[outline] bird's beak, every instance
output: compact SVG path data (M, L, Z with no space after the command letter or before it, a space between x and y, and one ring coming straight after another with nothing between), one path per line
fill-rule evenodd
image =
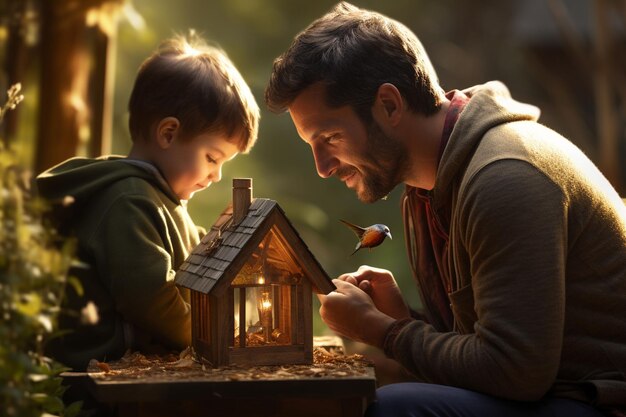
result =
M392 236L390 232L387 232L386 235L390 238L388 239L392 240Z

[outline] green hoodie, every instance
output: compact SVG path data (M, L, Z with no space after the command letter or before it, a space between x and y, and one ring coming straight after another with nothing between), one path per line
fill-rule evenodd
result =
M69 333L51 344L49 353L58 360L75 369L84 369L90 359L104 360L120 357L127 349L152 350L156 348L181 349L191 344L189 295L174 285L173 278L176 270L199 240L199 232L189 216L185 206L176 196L155 167L147 163L112 156L95 159L74 158L54 167L37 177L37 185L40 195L55 204L54 218L62 233L77 237L78 247L77 253L81 265L70 272L81 280L85 296L79 297L73 290L67 293L67 314L63 315L60 325L61 329L70 329ZM99 321L95 324L80 323L80 312L90 300L98 307ZM68 201L67 196L74 198L72 204L59 204Z

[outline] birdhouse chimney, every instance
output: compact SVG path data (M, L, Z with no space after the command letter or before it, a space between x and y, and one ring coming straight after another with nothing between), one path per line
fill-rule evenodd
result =
M252 201L252 178L235 178L233 181L233 224L236 225L240 223L246 216Z

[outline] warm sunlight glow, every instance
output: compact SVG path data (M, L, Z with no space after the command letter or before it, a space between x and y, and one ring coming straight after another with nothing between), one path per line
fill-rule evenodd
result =
M89 139L91 130L89 124L89 108L84 98L79 91L74 91L67 95L67 102L69 106L74 112L77 128L78 136L81 142L85 142Z
M136 10L131 2L126 2L122 9L122 13L127 22L135 29L139 31L143 31L146 27L146 23L143 17Z
M201 51L200 51L189 44L190 43L185 42L184 47L184 56L189 57L197 56L201 54Z
M121 5L116 2L107 2L105 3L88 9L86 13L85 20L86 25L90 27L97 26L105 34L109 37L115 36L120 13L122 9Z

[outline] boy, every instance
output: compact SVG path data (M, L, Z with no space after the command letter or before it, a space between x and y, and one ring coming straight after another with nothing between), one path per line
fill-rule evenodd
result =
M199 38L187 39L180 37L165 41L140 67L129 102L129 127L133 143L128 157L107 156L95 159L72 158L39 175L37 183L41 196L52 201L74 201L69 206L55 208L55 220L62 233L77 237L77 254L82 266L71 273L79 278L84 290L82 298L69 288L67 295L67 313L61 318L60 328L72 330L49 346L51 356L74 369L85 369L90 359L107 360L118 358L128 349L151 352L185 348L191 341L189 295L173 284L174 273L201 237L186 210L186 202L198 191L221 179L221 167L240 152L247 153L256 141L258 130L259 108L249 88L237 70L222 51L208 46ZM98 307L99 321L95 324L82 324L77 316L90 300Z

